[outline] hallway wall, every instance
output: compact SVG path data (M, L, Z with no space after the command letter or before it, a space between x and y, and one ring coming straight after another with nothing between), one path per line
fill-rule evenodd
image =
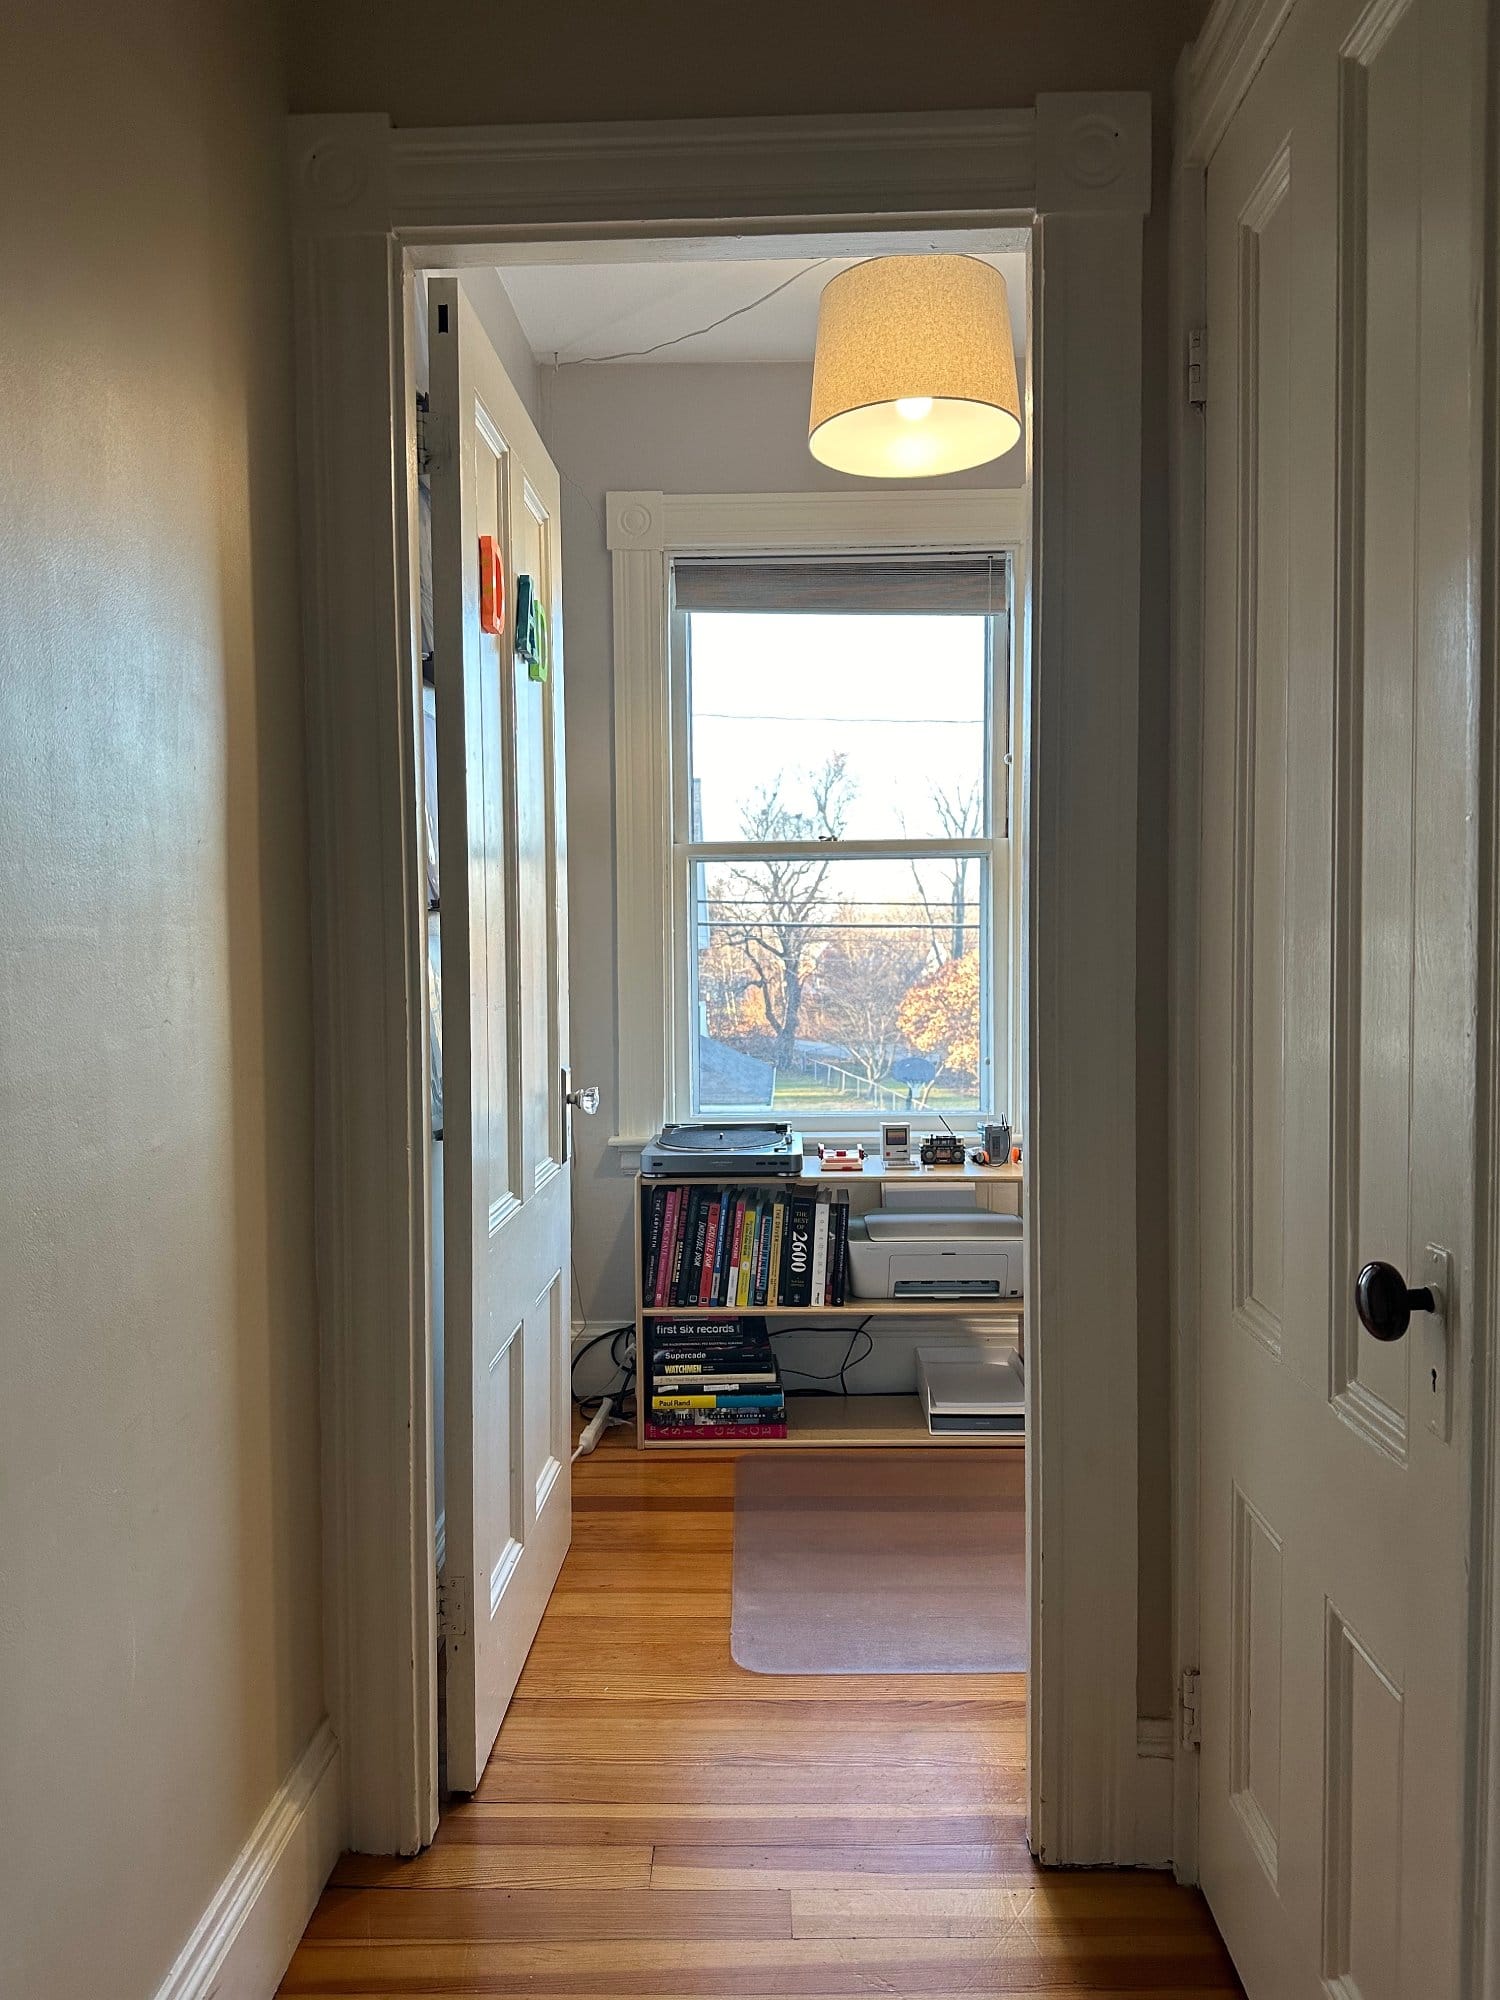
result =
M0 87L0 207L6 252L0 435L7 494L0 532L0 983L0 1320L0 1786L13 1834L0 1893L0 1990L21 2000L142 2000L153 1994L322 1717L317 1355L312 1255L307 869L293 494L289 300L283 193L285 82L274 11L249 0L139 0L127 7L22 3L8 13Z

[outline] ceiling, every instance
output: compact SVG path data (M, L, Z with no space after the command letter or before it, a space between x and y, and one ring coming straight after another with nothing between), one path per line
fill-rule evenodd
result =
M841 257L700 262L554 262L507 266L498 272L536 357L547 363L610 359L668 362L811 362L820 292L831 277L861 259ZM983 255L1006 278L1017 355L1024 351L1026 256L1018 250ZM734 314L712 331L698 331Z

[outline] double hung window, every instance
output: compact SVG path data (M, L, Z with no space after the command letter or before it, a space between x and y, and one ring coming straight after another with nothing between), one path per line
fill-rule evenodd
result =
M883 1116L952 1117L966 1124L1007 1105L1013 1074L1011 561L997 553L679 558L671 563L673 1057L669 1091L676 1116L775 1114L813 1132L869 1129Z

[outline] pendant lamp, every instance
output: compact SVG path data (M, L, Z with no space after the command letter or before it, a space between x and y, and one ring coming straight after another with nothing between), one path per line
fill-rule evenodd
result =
M860 263L834 277L821 293L808 439L812 456L835 470L871 477L912 478L959 471L998 458L1019 440L1022 426L1007 290L1004 278L993 266L963 254L889 256Z

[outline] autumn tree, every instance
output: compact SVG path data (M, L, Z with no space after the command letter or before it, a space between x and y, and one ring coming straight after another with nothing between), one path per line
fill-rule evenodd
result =
M908 1043L933 1063L933 1075L919 1093L917 1102L924 1104L944 1072L977 1080L980 1060L979 1045L980 1003L979 975L980 953L970 950L950 959L911 987L899 1009L898 1024Z
M774 1059L779 1070L792 1067L808 977L824 938L829 860L822 856L769 855L762 859L738 861L727 868L728 890L715 904L715 934L723 945L742 953L775 1044ZM842 833L853 788L846 775L847 756L835 754L808 780L810 810L798 808L788 797L789 783L783 771L756 793L741 815L741 838L758 843L836 842Z
M934 956L939 963L963 956L970 945L968 888L971 870L976 867L976 856L954 856L939 864L911 862L911 872L930 932ZM964 792L939 788L932 794L932 805L944 836L952 840L976 837L984 831L984 804L978 779ZM928 869L936 869L942 877L942 887L934 891Z
M923 931L878 924L872 928L842 929L821 953L817 962L814 998L821 1032L848 1050L852 1065L873 1087L908 1046L899 1021L903 1003L929 958L929 940Z

